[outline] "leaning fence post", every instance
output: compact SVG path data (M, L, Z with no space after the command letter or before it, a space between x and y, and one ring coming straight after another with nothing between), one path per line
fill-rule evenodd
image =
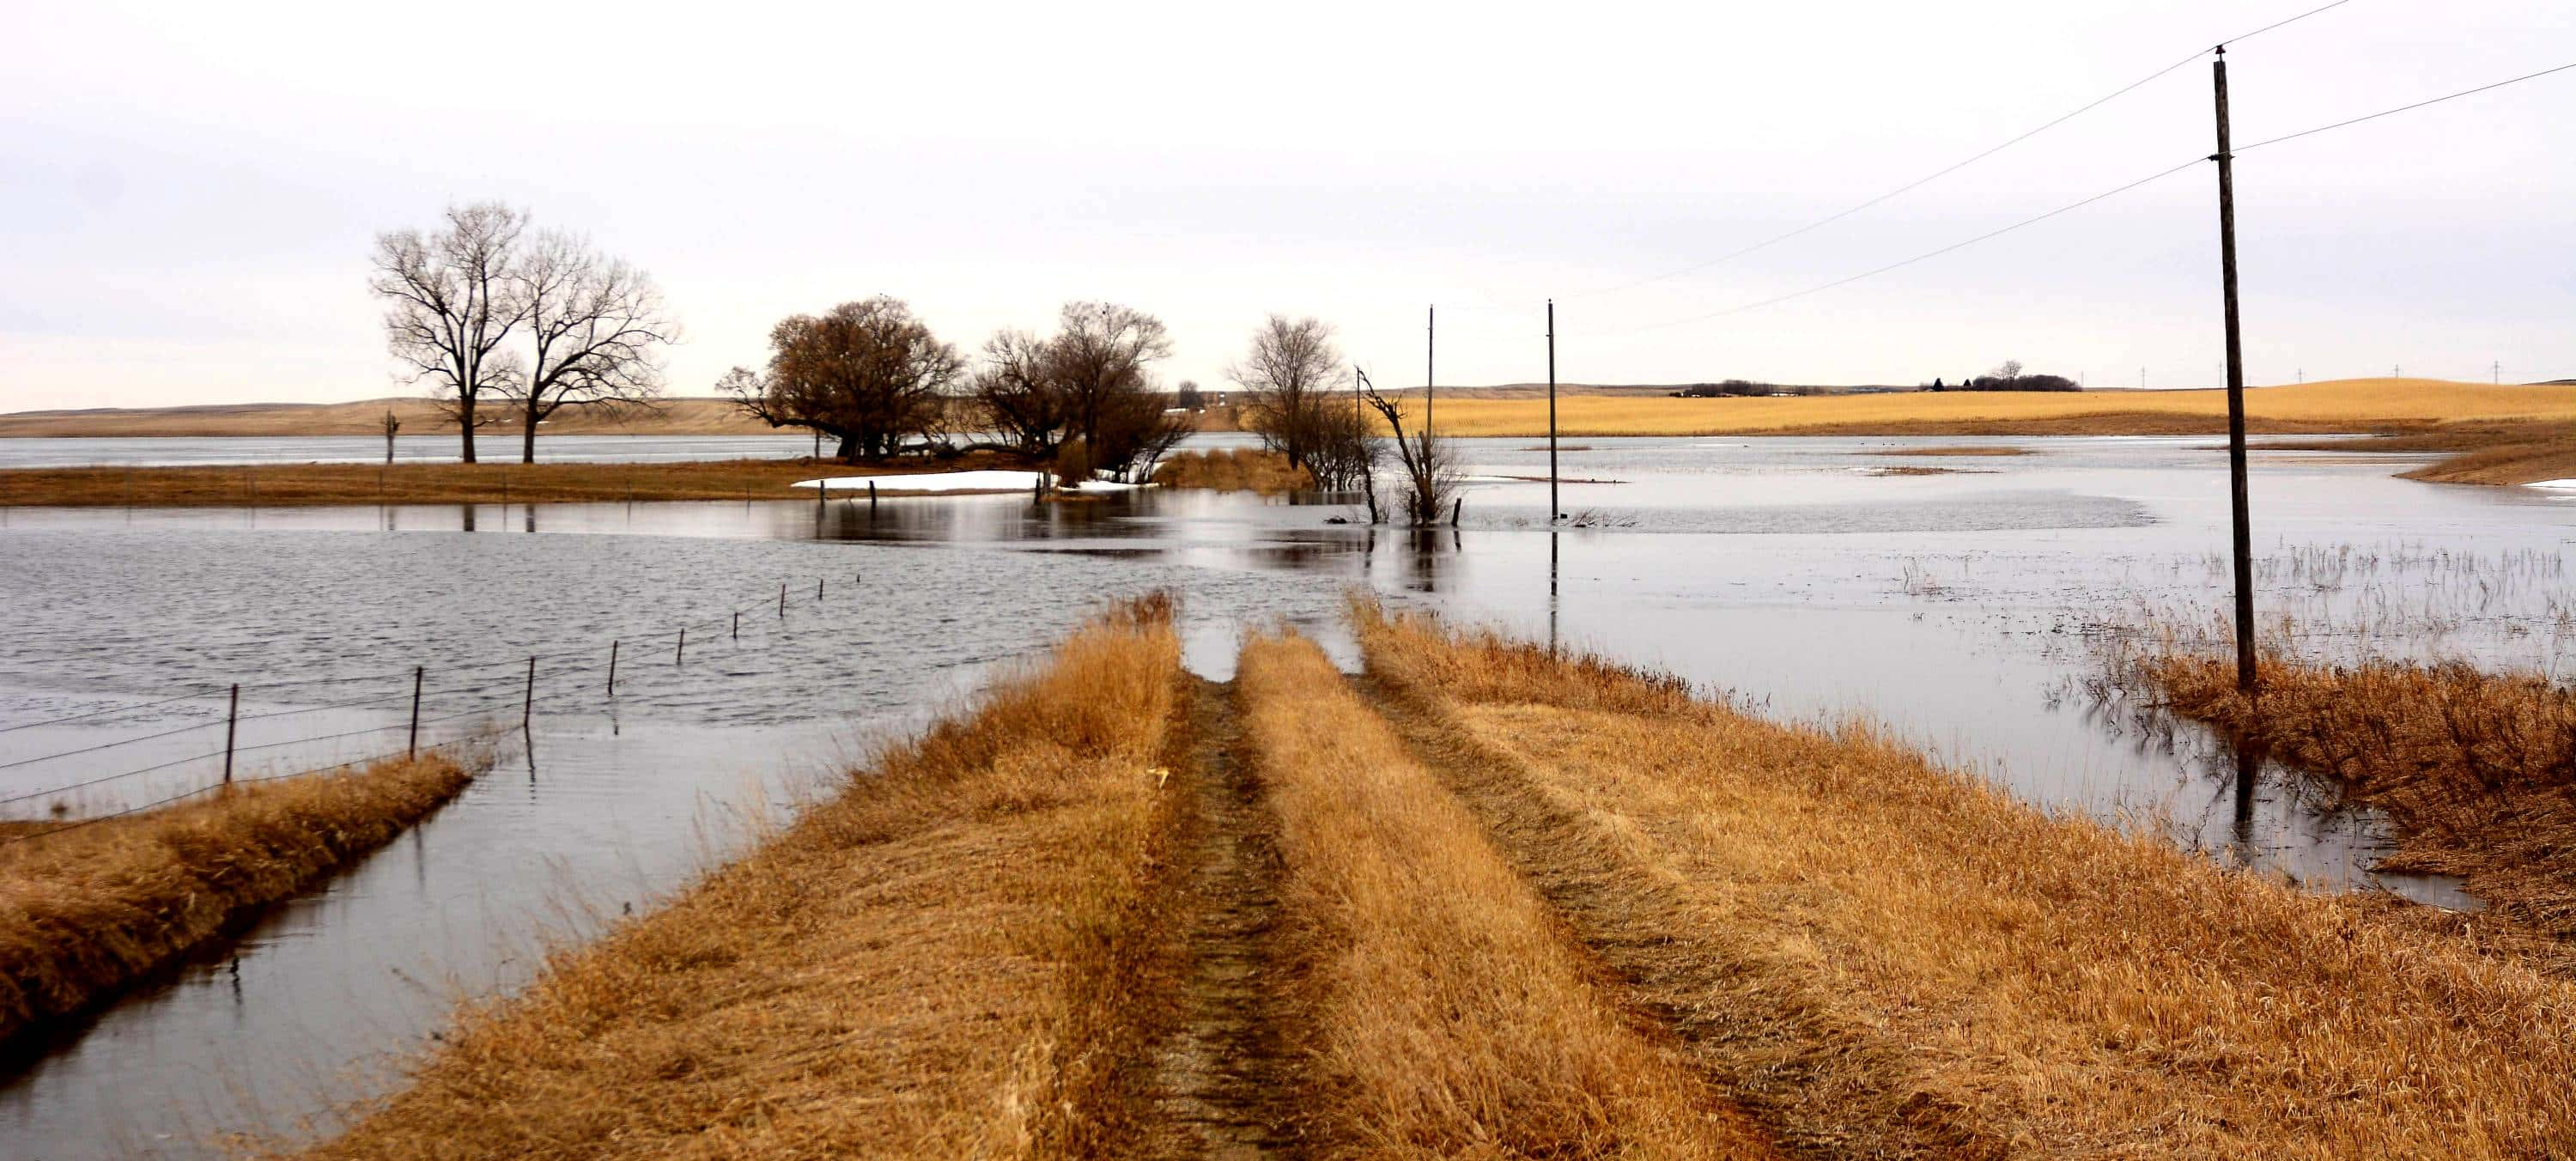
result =
M778 606L778 615L783 620L786 608L786 586L783 581L780 586Z
M528 729L532 716L534 682L537 659L533 654L528 661L523 710L523 733Z
M610 697L614 696L619 647L619 642L613 639L611 656L608 669L607 684L607 692Z
M407 743L407 758L416 757L422 693L424 666L416 666L411 708L411 718Z
M869 505L872 512L875 510L877 503L877 485L874 480L870 480L868 484Z
M735 609L732 613L732 624L731 633L732 639L738 641L739 637L739 628L741 612Z
M233 780L234 756L238 716L238 696L239 686L237 682L231 686L227 725L226 746L223 771L223 784L229 786Z
M675 652L675 668L684 662L686 634L686 628L684 625L679 631L677 645Z
M823 579L818 578L817 585L817 599L818 603L824 599L825 583Z

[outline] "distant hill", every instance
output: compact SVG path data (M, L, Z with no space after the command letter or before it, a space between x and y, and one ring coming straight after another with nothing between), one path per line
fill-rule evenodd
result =
M455 434L456 425L438 413L431 399L406 397L324 404L294 403L212 404L133 409L95 408L0 413L0 437L381 436L381 416L390 407L402 421L402 435ZM712 397L674 397L652 413L617 420L569 408L540 427L540 434L614 435L761 434L774 430L737 412L728 400ZM519 432L514 415L493 411L500 423L483 425L477 441L514 439Z

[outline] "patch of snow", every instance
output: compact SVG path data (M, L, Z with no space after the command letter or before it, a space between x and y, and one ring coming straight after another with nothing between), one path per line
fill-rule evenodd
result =
M1029 492L1038 485L1039 472L1019 470L977 470L948 473L914 473L832 478L797 482L793 486L801 488L826 488L833 493L865 493L873 482L881 493ZM1077 488L1081 491L1094 492L1129 490L1143 485L1088 480Z
M2532 482L2524 486L2536 488L2558 490L2576 490L2576 479L2567 479L2564 478Z

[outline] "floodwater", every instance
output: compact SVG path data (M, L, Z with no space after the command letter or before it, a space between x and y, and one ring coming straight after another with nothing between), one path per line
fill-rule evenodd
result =
M0 469L90 466L236 466L290 463L379 463L385 458L385 440L381 436L152 438L88 437L0 437ZM541 462L659 462L753 458L788 458L811 454L815 445L807 435L668 436L662 435L540 435L537 454ZM396 436L395 459L406 462L453 462L460 441L451 435ZM521 445L515 433L497 432L478 439L478 450L486 462L517 462Z
M112 809L206 784L228 685L243 682L243 744L267 743L256 769L290 769L400 746L416 664L436 737L505 729L497 769L424 825L318 892L269 914L231 946L58 1037L0 1088L0 1134L29 1155L196 1154L219 1131L286 1132L378 1084L461 997L524 983L539 949L666 893L864 754L1119 595L1165 586L1183 593L1191 665L1223 678L1243 627L1285 621L1317 634L1351 664L1336 608L1347 585L1681 673L1776 718L1871 721L2052 809L2104 816L2328 889L2384 888L2443 905L2474 906L2448 882L2370 873L2380 841L2367 817L2317 812L2272 778L2242 784L2204 736L2152 730L2081 693L2105 625L2151 612L2203 622L2226 608L2225 456L2204 439L1880 439L1584 439L1562 462L1563 487L1572 529L1549 530L1545 471L1536 440L1469 441L1472 484L1460 528L1417 533L1359 528L1352 504L1154 491L1042 507L1017 496L792 502L141 511L13 510L0 543L0 727L94 713L77 721L0 732L0 792L12 817ZM2527 490L2437 487L2389 478L2411 460L2350 454L2257 453L2253 486L2262 611L2299 617L2298 648L2323 657L2396 650L2559 671L2576 627L2562 595L2576 505ZM1914 455L1960 442L2028 450L2007 458ZM165 761L167 768L66 794L35 793ZM620 642L616 697L605 691L609 640ZM41 757L136 737L115 749Z

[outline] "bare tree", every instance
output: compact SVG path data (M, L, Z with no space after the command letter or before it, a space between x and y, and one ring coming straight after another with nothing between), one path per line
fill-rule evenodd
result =
M444 411L459 423L462 462L476 462L475 430L483 421L476 410L482 394L515 378L514 360L498 352L525 316L508 285L510 269L527 218L523 212L495 201L448 207L443 228L428 234L408 229L378 235L369 290L389 303L384 318L389 347L407 382L428 382Z
M498 395L515 402L523 426L522 463L535 463L537 427L566 406L617 412L651 407L663 388L661 350L680 336L650 275L624 261L605 256L579 236L549 230L539 234L510 265L505 281L531 336L529 363L493 386Z
M1343 364L1328 325L1313 317L1293 321L1281 314L1271 314L1254 333L1247 357L1228 368L1228 375L1249 394L1242 411L1245 427L1261 436L1266 447L1284 454L1292 468L1311 468L1327 423L1346 410L1333 388ZM1327 396L1335 405L1327 413Z
M985 366L974 376L970 390L986 424L1022 453L1040 460L1052 456L1065 437L1069 416L1051 344L1025 331L999 331L983 345Z
M1049 340L1052 368L1062 394L1069 436L1084 441L1093 467L1125 476L1155 443L1154 455L1169 449L1187 430L1162 412L1147 365L1173 353L1166 325L1150 314L1124 306L1100 302L1074 302L1061 308L1058 334Z
M1401 508L1407 522L1418 527L1438 524L1444 509L1452 504L1458 485L1455 458L1448 441L1435 438L1428 428L1408 437L1405 432L1402 401L1387 399L1363 373L1360 378L1365 403L1389 425L1399 467L1403 470ZM1372 481L1372 511L1376 508Z
M401 425L401 420L390 405L381 418L381 425L386 444L386 463L390 465L395 460L396 437Z
M1189 412L1196 413L1204 409L1204 395L1198 383L1193 380L1182 380L1176 387L1174 398L1174 405Z
M776 323L771 333L772 354L765 375L737 366L717 384L743 411L775 427L805 427L836 438L840 460L881 459L895 454L906 437L923 436L946 422L947 395L963 373L964 363L954 347L939 341L900 299L882 295L862 301L845 303L820 316L796 315Z

